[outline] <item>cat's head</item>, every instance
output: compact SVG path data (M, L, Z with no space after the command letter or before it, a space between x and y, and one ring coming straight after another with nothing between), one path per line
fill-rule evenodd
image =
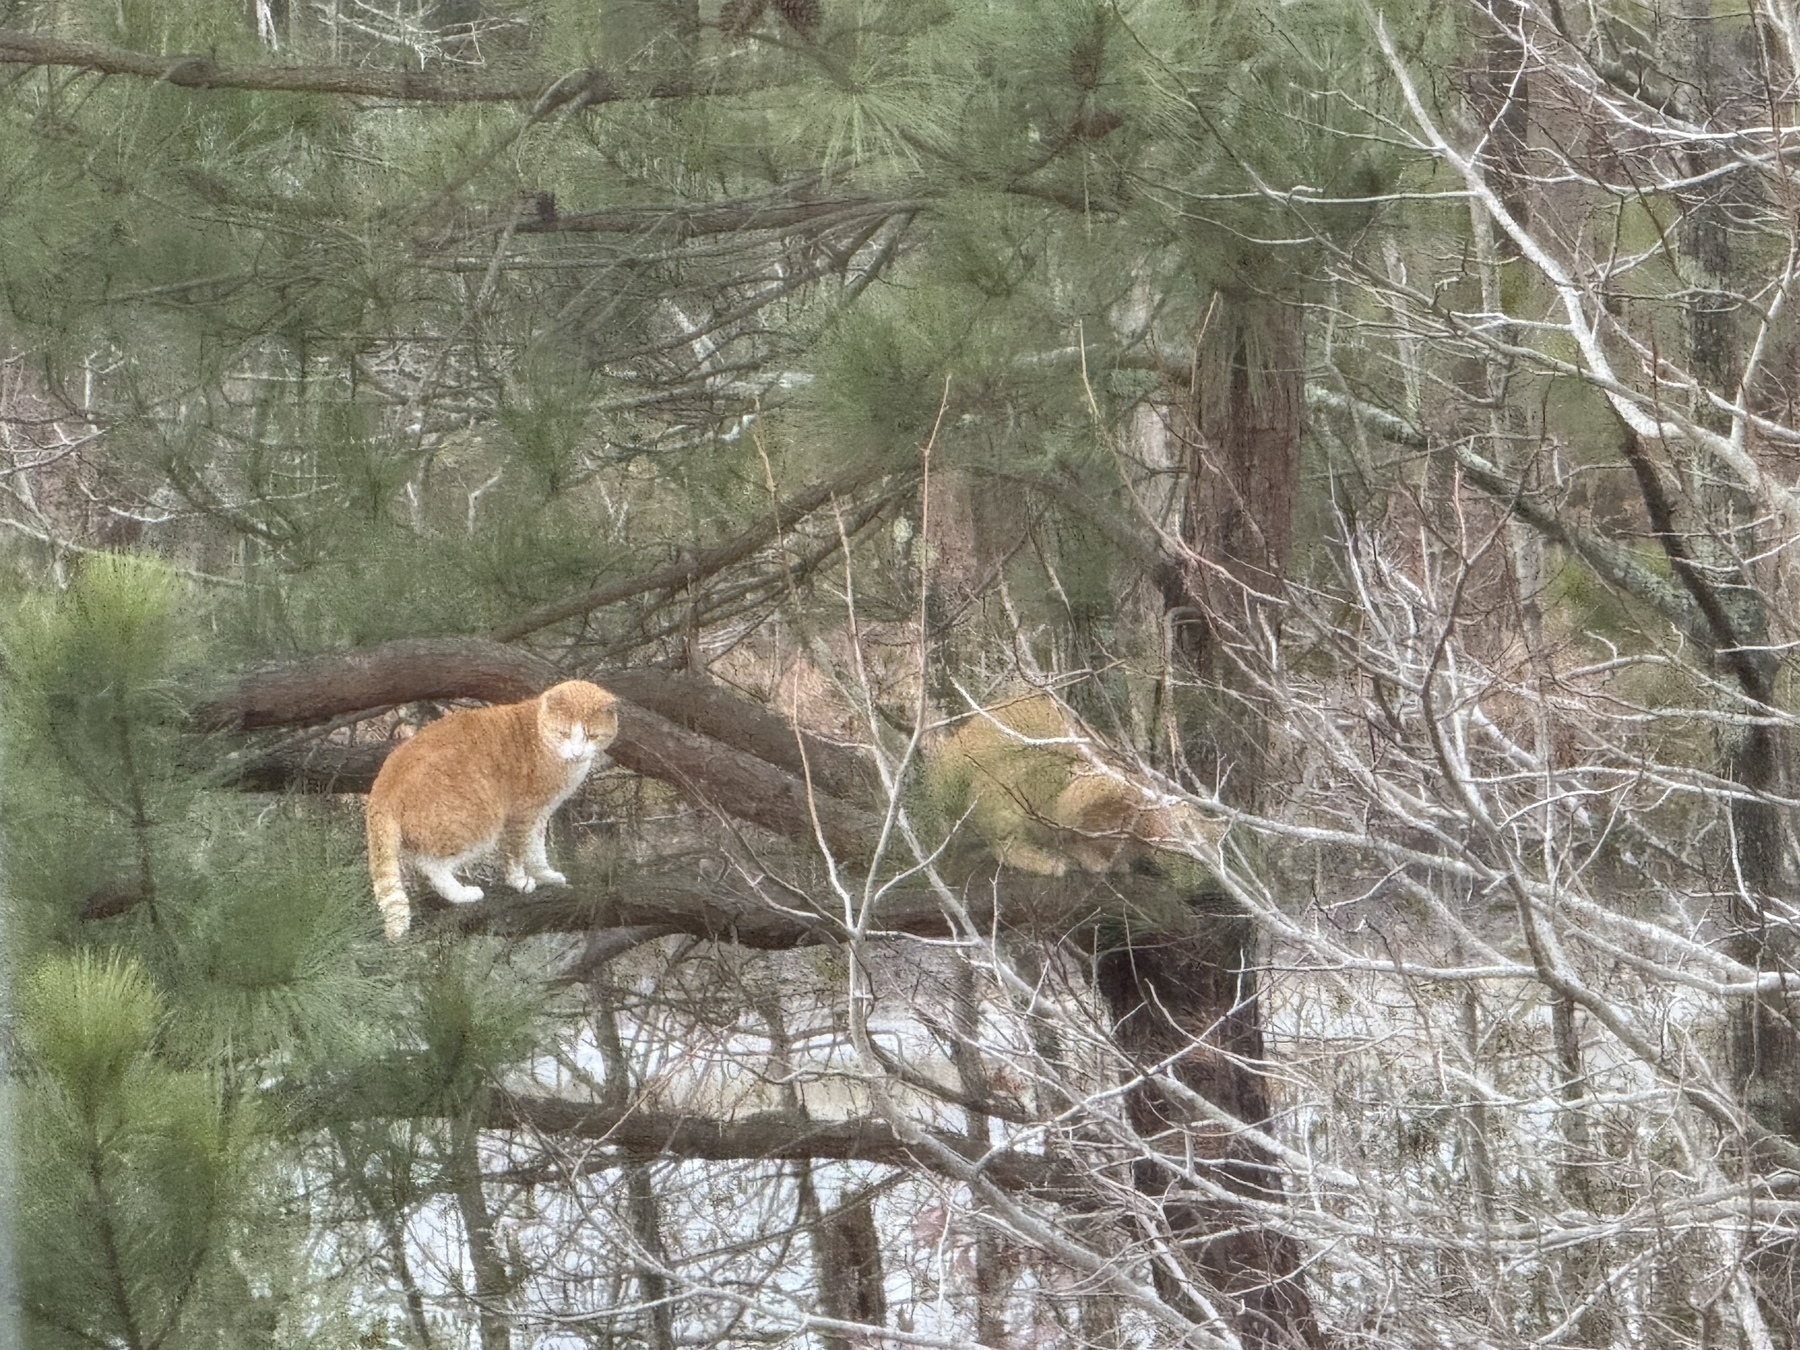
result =
M576 680L555 685L540 696L538 716L539 733L545 744L560 760L573 761L589 758L612 742L617 735L619 724L617 698L591 682Z

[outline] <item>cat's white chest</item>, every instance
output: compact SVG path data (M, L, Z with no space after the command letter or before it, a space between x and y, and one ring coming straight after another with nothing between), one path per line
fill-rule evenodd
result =
M572 759L562 761L564 772L564 777L559 796L564 798L573 793L582 783L592 770L596 761L596 753L592 749Z

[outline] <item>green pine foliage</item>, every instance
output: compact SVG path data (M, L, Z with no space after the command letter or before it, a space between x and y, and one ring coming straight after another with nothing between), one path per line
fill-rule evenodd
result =
M438 1186L450 1128L478 1118L493 1085L545 1043L559 1013L538 971L477 941L381 945L354 811L221 790L220 754L188 716L218 674L273 658L406 636L485 632L526 610L736 534L781 489L868 458L911 467L934 435L934 471L964 475L1005 532L1014 613L1076 664L1142 657L1117 598L1142 572L1108 527L1133 512L1115 469L1122 428L1167 381L1161 346L1182 347L1219 290L1304 285L1324 245L1351 246L1374 209L1322 205L1281 247L1267 250L1259 183L1354 199L1397 180L1391 151L1341 152L1372 106L1308 94L1306 72L1328 68L1343 89L1361 61L1332 5L1074 0L826 0L815 32L798 31L772 7L734 27L715 4L547 2L476 9L513 22L483 41L488 74L604 63L627 88L680 77L705 96L559 109L535 120L513 105L370 108L348 99L38 75L10 84L0 114L0 335L29 346L43 387L79 408L103 387L112 487L184 531L180 565L124 552L84 556L63 590L20 603L4 628L8 964L20 986L18 1084L31 1346L343 1344L359 1323L301 1251L297 1197L325 1176L337 1206L324 1221L404 1215ZM877 280L861 275L886 239L687 237L668 215L609 232L515 233L523 206L567 214L748 199L806 179L808 193L909 201L912 217ZM278 55L259 46L242 3L75 0L53 19L62 35L226 62L449 63L441 54L309 38L300 5ZM596 660L657 651L658 597L593 617L579 638ZM727 317L811 266L818 275L736 326ZM948 825L969 805L965 782L937 805Z
M7 629L4 826L9 844L4 906L18 1030L11 1107L20 1138L16 1219L24 1320L31 1347L295 1344L295 1312L311 1278L289 1219L298 1157L283 1144L283 1108L266 1100L270 1085L391 1046L401 1005L365 959L375 939L361 856L341 830L214 789L186 717L208 657L205 612L185 578L149 557L97 554L78 568L67 591L20 605Z
M229 1254L235 1231L247 1220L243 1182L254 1131L249 1117L234 1109L211 1075L170 1062L157 1045L170 1009L143 969L127 955L84 952L39 962L20 992L19 1015L28 1071L18 1098L21 1139L18 1232L24 1309L33 1346L184 1344L223 1284L233 1283ZM224 1320L247 1332L253 1309L228 1298Z
M194 902L175 908L167 922L174 931L160 965L171 988L184 991L180 1019L169 1027L169 1044L188 1062L250 1071L273 1064L289 1071L336 1060L387 1040L378 1013L393 1011L394 994L362 966L370 928L366 864L345 830L280 816L246 829L242 817L232 813L212 824L218 835L197 864Z
M413 991L416 1001L408 1011L409 1040L414 1047L412 1082L419 1099L450 1117L475 1108L509 1067L527 1057L539 1040L548 992L529 970L514 968L507 957L492 950L447 944L424 956L424 975Z
M308 1252L301 1197L338 1156L315 1150L321 1127L344 1149L388 1159L405 1194L412 1169L437 1170L448 1144L404 1119L418 1111L453 1122L479 1110L488 1087L532 1051L542 1031L543 988L488 952L447 943L398 962L379 940L353 813L287 807L217 788L212 759L188 718L218 656L209 613L189 579L154 558L113 553L85 559L66 590L17 605L5 634L7 774L0 804L9 846L4 902L17 1031L9 1109L18 1134L15 1210L24 1334L33 1350L106 1344L143 1347L337 1345L372 1314L350 1312Z
M185 870L173 853L169 826L182 820L194 800L197 780L181 763L181 674L193 659L192 635L178 612L189 599L177 574L152 559L103 554L87 561L63 595L31 599L14 615L4 648L9 684L8 763L31 766L29 775L8 775L5 805L12 837L10 918L28 933L69 941L82 898L108 891L154 895L167 870Z

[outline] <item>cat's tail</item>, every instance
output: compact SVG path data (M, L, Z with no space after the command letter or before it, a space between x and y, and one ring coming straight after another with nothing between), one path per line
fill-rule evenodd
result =
M398 820L388 812L375 806L371 798L366 817L368 863L375 900L382 916L386 935L390 940L398 940L407 932L410 920L409 904L401 876L401 832Z

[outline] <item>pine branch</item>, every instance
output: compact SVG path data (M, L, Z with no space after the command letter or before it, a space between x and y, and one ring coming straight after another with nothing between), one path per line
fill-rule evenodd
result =
M515 227L518 234L575 233L621 234L642 237L668 231L684 239L710 235L801 228L814 231L886 219L927 209L930 203L923 199L887 199L868 197L807 198L802 191L788 188L760 197L703 205L679 204L611 208L587 213L557 214L554 202L537 199L535 212Z
M106 1283L105 1294L119 1318L126 1350L145 1350L147 1342L140 1329L130 1292L115 1216L115 1204L106 1181L105 1170L107 1155L97 1134L90 1132L86 1145L86 1167L96 1216L96 1236L101 1247Z
M675 562L649 573L600 585L580 596L541 607L492 631L489 636L500 643L512 641L550 626L639 595L655 592L676 593L746 558L831 501L849 495L888 472L883 464L870 462L823 482L811 485L775 504L773 511L730 540L710 548L689 551Z
M411 103L519 103L532 105L537 114L565 104L580 106L635 100L666 100L726 92L716 88L698 88L684 80L665 80L642 87L622 86L609 71L585 68L562 73L524 72L514 76L476 75L450 70L415 71L336 66L220 66L210 55L197 53L162 55L0 29L0 64L72 68L101 74L133 76L198 90L228 89L356 96Z

